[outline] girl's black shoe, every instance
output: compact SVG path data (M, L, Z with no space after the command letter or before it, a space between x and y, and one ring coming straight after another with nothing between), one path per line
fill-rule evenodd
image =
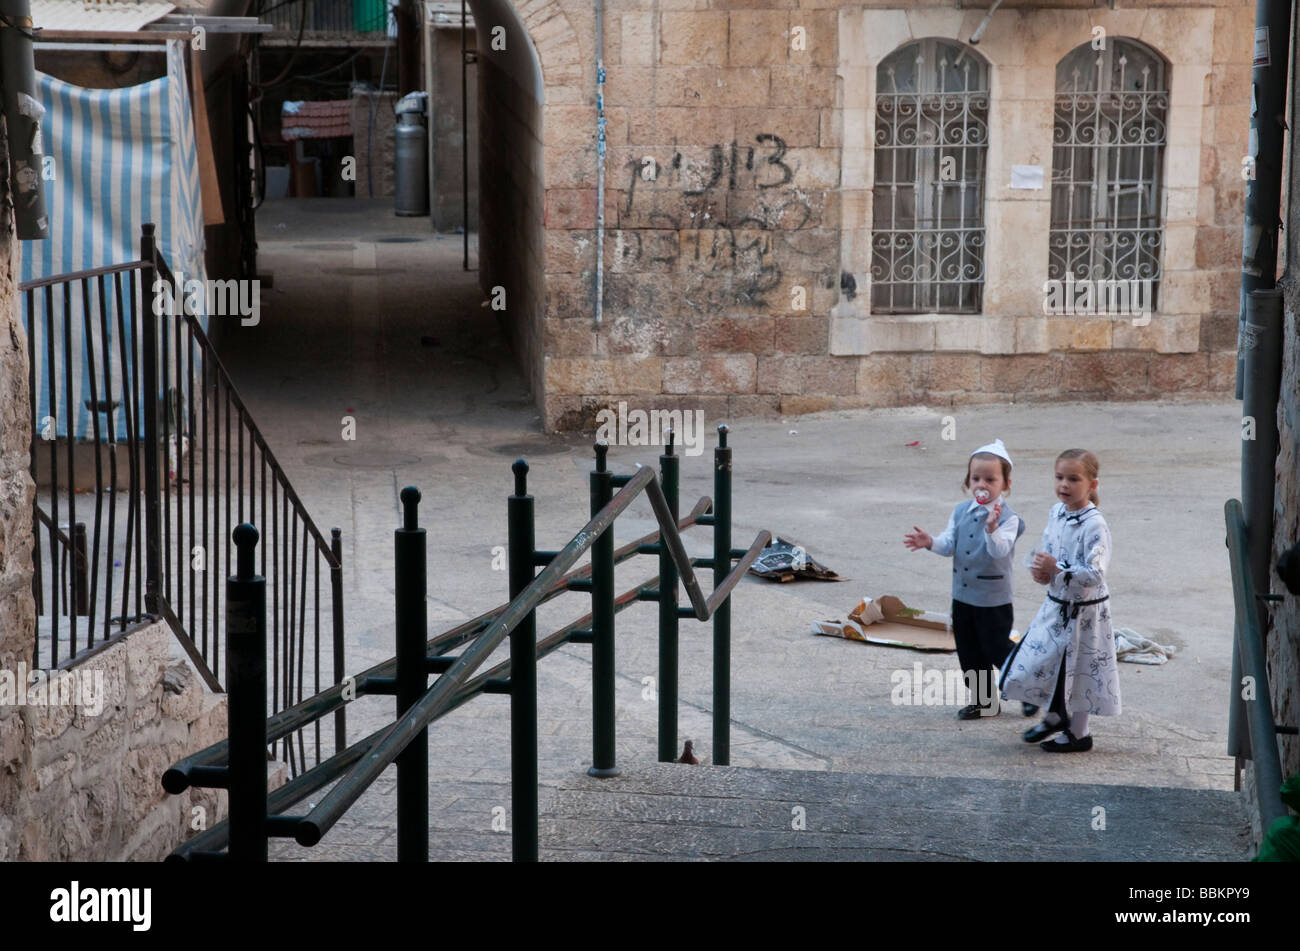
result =
M1062 753L1091 751L1094 743L1090 734L1078 739L1067 729L1063 732L1067 739L1067 743L1061 743L1055 740L1050 740L1040 743L1040 748L1048 752Z
M1039 742L1067 728L1069 722L1063 721L1055 725L1050 725L1045 722L1041 722L1023 733L1022 738L1027 743L1032 743Z
M1022 712L1025 717L1031 717L1035 715L1039 712L1040 706L1026 702L1022 702Z

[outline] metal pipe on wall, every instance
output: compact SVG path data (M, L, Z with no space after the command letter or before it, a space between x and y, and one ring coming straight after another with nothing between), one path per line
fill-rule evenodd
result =
M1243 399L1246 351L1243 346L1250 292L1276 287L1276 279L1286 105L1286 88L1291 26L1291 0L1257 0L1252 82L1252 105L1248 150L1251 161L1246 187L1239 322L1236 398Z
M29 0L0 0L0 80L3 84L2 106L8 132L9 166L9 186L14 209L16 235L21 240L41 240L49 237L43 185L43 146L40 126L44 111L36 96L32 24Z
M596 94L597 116L597 175L596 220L595 317L595 323L601 323L603 315L603 289L604 235L605 229L604 208L606 140L606 119L604 113L605 68L603 62L603 0L595 0L596 59L597 85Z

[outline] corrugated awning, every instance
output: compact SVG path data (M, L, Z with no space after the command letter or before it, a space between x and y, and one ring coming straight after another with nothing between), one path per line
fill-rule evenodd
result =
M286 140L345 137L353 134L351 118L352 99L325 101L286 101L282 108L282 137Z
M134 32L142 30L145 26L173 12L177 5L166 0L74 0L31 0L31 13L34 26L43 30L93 32Z

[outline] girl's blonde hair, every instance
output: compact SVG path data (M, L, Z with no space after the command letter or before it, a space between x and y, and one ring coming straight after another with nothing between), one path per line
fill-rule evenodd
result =
M988 452L975 452L970 458L965 478L962 484L963 493L969 489L971 461L976 459L992 461L1000 462L1004 483L1006 487L1005 492L1009 494L1011 486L1011 463L1006 459Z
M1099 473L1099 461L1093 453L1084 449L1075 448L1066 450L1057 457L1057 462L1064 460L1077 460L1082 464L1086 477L1090 480L1097 480ZM1093 504L1099 506L1099 494L1095 489L1090 491L1089 498Z

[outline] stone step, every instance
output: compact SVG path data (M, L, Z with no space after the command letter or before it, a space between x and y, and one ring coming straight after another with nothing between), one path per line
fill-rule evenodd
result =
M1238 793L1216 790L970 778L945 778L740 767L692 766L630 761L617 778L598 780L579 773L544 781L540 793L540 851L542 860L1049 861L1240 861L1250 858L1249 822ZM510 858L510 836L499 831L510 804L509 784L496 774L490 778L433 783L430 789L430 855L433 860L501 860ZM394 778L387 773L319 845L308 850L282 839L271 844L273 859L392 861L396 845Z
M893 859L945 860L1230 861L1249 858L1249 823L1238 794L1218 790L881 775L746 768L637 764L610 781L578 777L542 794L542 850L554 857L612 852L649 859L834 860Z

